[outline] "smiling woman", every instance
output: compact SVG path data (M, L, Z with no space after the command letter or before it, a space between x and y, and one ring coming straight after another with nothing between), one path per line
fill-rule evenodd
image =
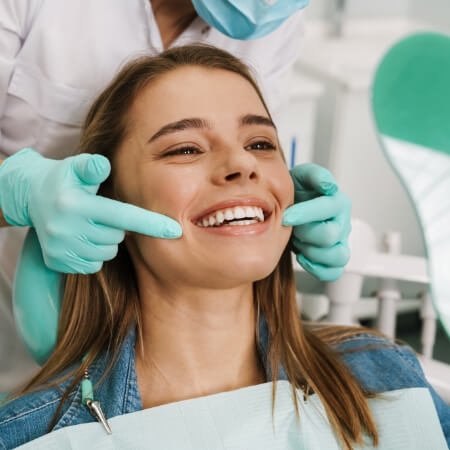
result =
M347 450L368 436L376 446L378 439L377 425L367 400L381 391L415 386L428 387L410 351L362 328L306 327L300 319L295 298L295 287L289 247L291 229L282 225L282 213L293 201L293 185L280 148L275 126L258 88L245 65L229 54L211 47L193 46L170 49L156 57L144 57L127 65L95 101L86 119L79 151L104 155L111 162L112 174L100 189L100 194L170 216L183 226L182 238L167 241L129 232L116 258L104 264L99 274L67 276L55 351L37 375L0 412L0 435L8 449L63 427L93 421L88 409L93 392L86 392L86 381L90 376L95 383L95 394L107 418L197 397L273 382L272 409L275 405L277 380L288 380L294 392L302 390L306 398L313 394L320 399L337 440ZM352 368L351 358L357 353L365 356ZM415 381L404 376L414 365ZM393 367L397 367L398 377L393 381L389 376ZM406 369L401 363L408 358L410 366ZM370 366L375 374L360 371ZM364 350L369 346L373 352L370 357ZM352 355L347 362L344 353Z

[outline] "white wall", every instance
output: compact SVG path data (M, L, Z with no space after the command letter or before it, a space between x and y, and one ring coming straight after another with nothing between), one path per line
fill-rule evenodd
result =
M446 31L450 31L450 0L345 0L345 18L351 19L403 18L430 24L431 29ZM305 10L305 17L307 21L330 20L333 18L338 0L310 0L310 3Z
M402 17L408 14L409 4L410 0L375 0L377 1L369 0L346 0L346 10L349 18L367 18L365 17L376 18L390 16L400 16Z
M411 18L427 22L434 28L441 29L450 32L450 0L409 0L410 5L409 10L409 14Z
M346 15L350 18L373 18L389 16L403 16L408 15L410 7L411 0L345 0ZM307 20L317 20L330 19L334 12L337 0L311 0L309 5L305 10L305 15ZM444 2L447 0L435 0L438 1Z

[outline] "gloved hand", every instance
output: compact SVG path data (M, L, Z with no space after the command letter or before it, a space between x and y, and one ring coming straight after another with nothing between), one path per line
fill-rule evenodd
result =
M351 229L351 201L343 192L339 191L336 182L329 171L313 163L309 163L296 166L291 171L295 192L295 204L284 211L283 226L293 226L292 244L297 260L302 267L317 278L324 281L336 281L342 274L345 266L349 260L350 254L348 239Z
M112 259L116 256L119 244L124 238L125 230L162 238L176 238L182 235L181 225L171 218L124 203L96 195L100 184L110 175L110 164L107 158L101 155L82 154L61 160L55 160L44 158L32 149L25 149L6 159L0 166L0 206L6 221L12 225L21 226L31 225L35 227L43 253L45 264L54 271L69 273L93 273L99 271L104 261Z

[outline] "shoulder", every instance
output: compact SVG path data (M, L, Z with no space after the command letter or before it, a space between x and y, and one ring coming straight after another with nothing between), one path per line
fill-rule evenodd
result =
M17 447L42 436L49 432L54 416L58 412L52 431L66 426L91 421L89 413L83 411L87 408L81 408L81 387L80 383L71 391L59 410L58 409L64 394L70 387L73 381L73 369L79 365L79 363L69 367L53 378L57 384L50 386L43 386L42 388L11 400L6 399L0 406L0 449L4 448L8 449ZM98 369L96 366L92 373L99 377Z
M39 437L47 433L48 429L62 397L63 387L59 388L51 388L34 392L7 402L0 407L0 449L2 442L5 449L14 448ZM72 402L77 394L76 390L70 394L66 405ZM67 406L63 410L62 415L69 414Z
M414 387L425 387L427 383L422 368L412 348L407 345L400 345L386 338L368 333L362 333L342 340L334 345L335 350L364 388L371 392L377 392Z
M427 388L432 399L447 441L450 445L450 406L445 402L428 382L418 359L414 351L410 346L396 343L388 339L367 333L362 333L343 340L334 345L334 348L342 360L347 366L363 388L372 393L377 393L410 388Z
M0 450L13 448L38 438L46 434L50 431L49 427L58 408L64 393L72 385L74 370L82 363L80 361L63 371L58 377L69 376L65 380L53 387L40 390L15 399L0 406ZM107 368L111 360L108 352L103 352L92 364L89 369L89 374L94 386L96 400L102 403L102 408L107 418L111 418L118 415L139 410L142 407L134 369L134 345L135 333L133 329L129 334L120 352L119 357L107 372ZM77 383L58 413L57 420L51 431L55 431L61 428L95 421L86 406L82 404L81 395L81 384Z

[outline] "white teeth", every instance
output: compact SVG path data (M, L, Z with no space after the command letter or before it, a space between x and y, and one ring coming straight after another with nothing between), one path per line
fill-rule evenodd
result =
M258 208L256 208L257 217L258 217L261 222L265 221L264 220L264 214L262 209Z
M245 216L243 217L258 217L256 211L257 208L249 207L245 207Z
M234 218L237 219L241 219L245 217L247 217L246 210L246 208L240 207L235 207L234 210Z
M224 222L225 218L225 217L222 211L218 211L216 214L216 220L218 224L220 224Z
M226 209L224 212L225 220L230 220L234 219L234 215L232 210L230 209Z
M264 222L264 213L261 207L255 206L237 206L232 208L228 208L217 211L202 219L197 221L196 225L205 227L212 226L218 226L222 225L224 221L233 221L228 224L231 225L247 225L259 222ZM244 220L235 220L237 219L246 219Z

